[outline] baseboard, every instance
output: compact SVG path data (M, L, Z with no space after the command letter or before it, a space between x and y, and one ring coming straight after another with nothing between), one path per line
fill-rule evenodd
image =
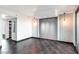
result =
M31 38L33 37L29 37L18 41L16 42L21 42Z
M70 44L74 44L72 42L68 42L56 40L51 40L50 38L51 41L55 41L62 42ZM47 40L47 38L43 38L37 37L33 37L31 38L38 39L42 39ZM48 39L48 40L49 40L49 39Z
M17 43L17 41L15 40L13 40L9 38L6 39L14 42Z
M12 41L16 43L18 42L15 40L10 40Z
M27 39L34 38L34 39L44 39L44 40L47 40L47 38L40 38L40 37L29 37L16 42L21 42L21 41L27 40ZM64 42L64 43L73 44L72 42L65 42L66 41L52 40L52 41ZM49 40L49 39L48 39ZM51 39L50 39L51 40Z

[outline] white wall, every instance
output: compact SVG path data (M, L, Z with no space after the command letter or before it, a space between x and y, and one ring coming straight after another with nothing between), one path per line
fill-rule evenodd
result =
M39 19L32 19L32 37L39 37Z
M6 23L5 24L5 31L6 39L9 38L9 23L7 19L5 19Z
M22 40L24 39L32 36L32 18L31 17L19 16L18 15L17 24L17 41Z
M3 38L3 34L5 34L5 23L7 22L0 17L0 47L1 45L1 41Z
M0 41L2 39L3 29L3 21L0 17Z
M6 31L6 26L5 26L7 21L1 18L0 21L0 31L1 35L0 35L3 40L2 35L6 33L5 29Z
M72 13L70 14L66 14L65 17L65 22L64 20L64 16L62 15L59 16L59 37L60 35L59 39L60 41L73 42L74 42L74 31L73 24L74 26L73 19L74 21L73 16L73 14Z

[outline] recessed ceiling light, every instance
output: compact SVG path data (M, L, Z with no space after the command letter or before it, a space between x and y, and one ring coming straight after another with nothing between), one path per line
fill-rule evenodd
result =
M6 18L7 15L6 14L2 14L1 16L2 18Z

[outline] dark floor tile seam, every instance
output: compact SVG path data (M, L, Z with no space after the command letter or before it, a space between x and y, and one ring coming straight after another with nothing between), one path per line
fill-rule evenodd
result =
M58 52L62 50L60 50L58 51L58 47L54 45L56 45L57 44L52 44L53 42L48 41L51 46L52 51L53 49L57 52L56 53Z
M54 42L50 44L57 44L58 51L59 49L62 53L65 51L65 49L64 51L61 45L60 47L58 46L59 44L58 43L60 42ZM61 42L59 43L61 44ZM56 47L55 45L54 47ZM62 50L63 51L61 51L61 50Z
M56 45L55 46L56 42L57 41L52 42L54 41L51 42L54 43L55 47ZM63 53L65 51L61 51L61 47L59 50ZM48 41L50 41L49 39Z
M40 40L39 39L36 43L36 46L37 44L41 51L42 49L40 44Z
M44 53L42 52L44 52L40 43L40 41L39 39L36 43L39 49L39 53L42 54Z
M41 50L39 44L38 45L38 40L35 39L35 44L37 49L39 49L36 54L39 54Z
M46 49L49 51L46 52L52 53L51 50L50 46L49 45L49 41L48 43L46 39L44 42L43 40L45 47L46 45Z
M41 55L42 54L44 53L44 49L42 48L42 44L41 46L40 40L38 40L38 44L40 51Z
M44 45L42 44L44 44L43 41L42 41L39 39L41 46L43 53L44 54L46 54L46 49Z
M57 42L62 48L66 48L62 50L67 51L70 53L73 51L71 49L70 52L68 48L67 50L68 47L65 47L65 45L61 42ZM71 47L70 43L69 46ZM63 45L64 45L64 46L63 47ZM73 47L72 48L73 50ZM75 53L75 50L74 51Z
M48 40L45 40L43 41L45 46L46 46L47 53L51 54L52 52L50 51L52 51L49 45L47 44L50 43L46 41ZM55 53L54 50L53 53Z
M76 53L74 49L74 51L70 50L71 49L69 47L65 47L65 44L64 47L62 43L57 43L60 44L62 47L62 49L63 47L65 52L66 50L69 54ZM71 47L70 43L69 46ZM72 50L73 48L74 47L71 48Z
M50 49L51 53L56 54L56 50L50 43L48 39L46 42L46 44L47 42Z
M60 50L58 51L62 53L65 51L61 51L61 49L57 47L55 42L50 42L51 46L55 49L56 49L56 51Z
M42 54L48 54L43 41L40 40L41 48L42 48L44 53Z

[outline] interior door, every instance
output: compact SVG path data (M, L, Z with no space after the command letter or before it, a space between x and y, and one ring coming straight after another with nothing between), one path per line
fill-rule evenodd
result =
M51 39L56 40L57 38L57 18L46 18L48 19L43 19L39 20L40 24L39 22L39 26L40 28L39 29L40 37L43 38Z

